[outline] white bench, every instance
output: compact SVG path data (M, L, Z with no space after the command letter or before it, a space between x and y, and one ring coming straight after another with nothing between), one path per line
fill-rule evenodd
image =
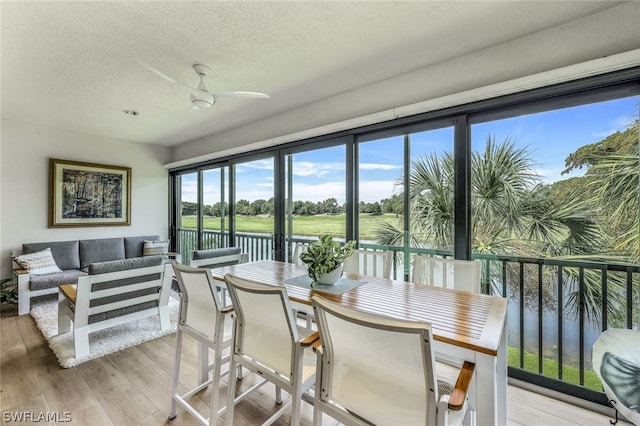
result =
M79 277L77 285L67 284L59 286L58 323L58 333L68 332L73 321L74 344L76 358L86 357L90 352L88 337L89 333L153 315L160 315L160 330L167 330L170 326L168 302L173 274L173 267L169 264L139 268Z

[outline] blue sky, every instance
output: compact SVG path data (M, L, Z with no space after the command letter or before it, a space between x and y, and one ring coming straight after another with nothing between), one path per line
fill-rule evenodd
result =
M584 170L561 176L565 158L579 147L599 141L616 131L623 131L638 115L639 96L628 98L478 124L472 127L472 150L479 151L484 148L487 135L491 134L499 142L509 137L520 147L526 147L533 159L535 170L544 182L548 183L583 174ZM293 199L317 202L333 197L343 204L345 198L344 169L345 147L339 146L294 155L293 177ZM397 189L393 187L396 179L402 175L403 155L403 136L360 144L360 200L367 202L373 202L390 197ZM237 166L237 199L253 200L262 198L267 199L273 196L273 183L272 160L260 160ZM411 135L411 152L412 158L431 153L453 152L453 129L447 128ZM195 202L195 178L184 176L183 181L183 200ZM205 193L210 194L204 202L219 198L219 180L205 177Z

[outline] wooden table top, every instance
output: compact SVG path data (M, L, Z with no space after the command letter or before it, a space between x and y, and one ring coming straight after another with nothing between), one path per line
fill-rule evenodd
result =
M305 266L267 260L212 269L213 276L216 280L224 281L224 274L230 274L246 279L274 285L285 285L290 300L309 305L314 294L319 294L328 299L349 307L368 312L385 315L402 319L415 320L431 323L433 334L436 340L490 355L496 356L506 322L507 300L504 298L410 283L348 273L343 274L347 278L367 282L362 285L341 295L335 295L286 284L284 280L308 274Z

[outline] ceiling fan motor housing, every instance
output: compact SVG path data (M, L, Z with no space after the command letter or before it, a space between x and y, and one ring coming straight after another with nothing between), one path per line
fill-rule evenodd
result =
M199 108L206 108L210 107L214 104L215 100L211 94L209 99L206 99L199 97L192 93L190 97L193 105Z

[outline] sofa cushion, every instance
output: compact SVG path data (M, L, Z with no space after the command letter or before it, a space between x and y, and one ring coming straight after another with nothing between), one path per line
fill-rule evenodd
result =
M125 254L125 258L143 257L143 247L144 241L155 241L161 238L157 235L150 235L152 236L132 237L124 237Z
M118 238L112 238L85 240L80 240L80 269L87 268L91 263L102 262L125 259L124 237L120 237Z
M73 241L65 241L36 243L26 243L22 244L22 250L24 254L36 252L49 247L57 265L61 270L74 269L80 269L79 241L75 240Z
M87 274L76 269L72 269L68 270L64 270L59 273L55 273L44 275L30 277L29 287L31 291L46 289L55 288L62 284L76 284L79 277L87 275Z
M241 247L229 247L227 248L221 248L202 250L194 250L192 258L195 260L202 259L217 257L227 256L241 253Z
M88 268L89 275L93 275L120 271L161 265L163 260L163 256L148 256L144 257L140 257L128 259L123 259L105 262L99 262L90 264Z
M33 276L45 275L53 273L63 272L57 265L52 255L50 248L45 248L47 249L27 254L23 254L15 257L14 260L24 269L28 271Z

